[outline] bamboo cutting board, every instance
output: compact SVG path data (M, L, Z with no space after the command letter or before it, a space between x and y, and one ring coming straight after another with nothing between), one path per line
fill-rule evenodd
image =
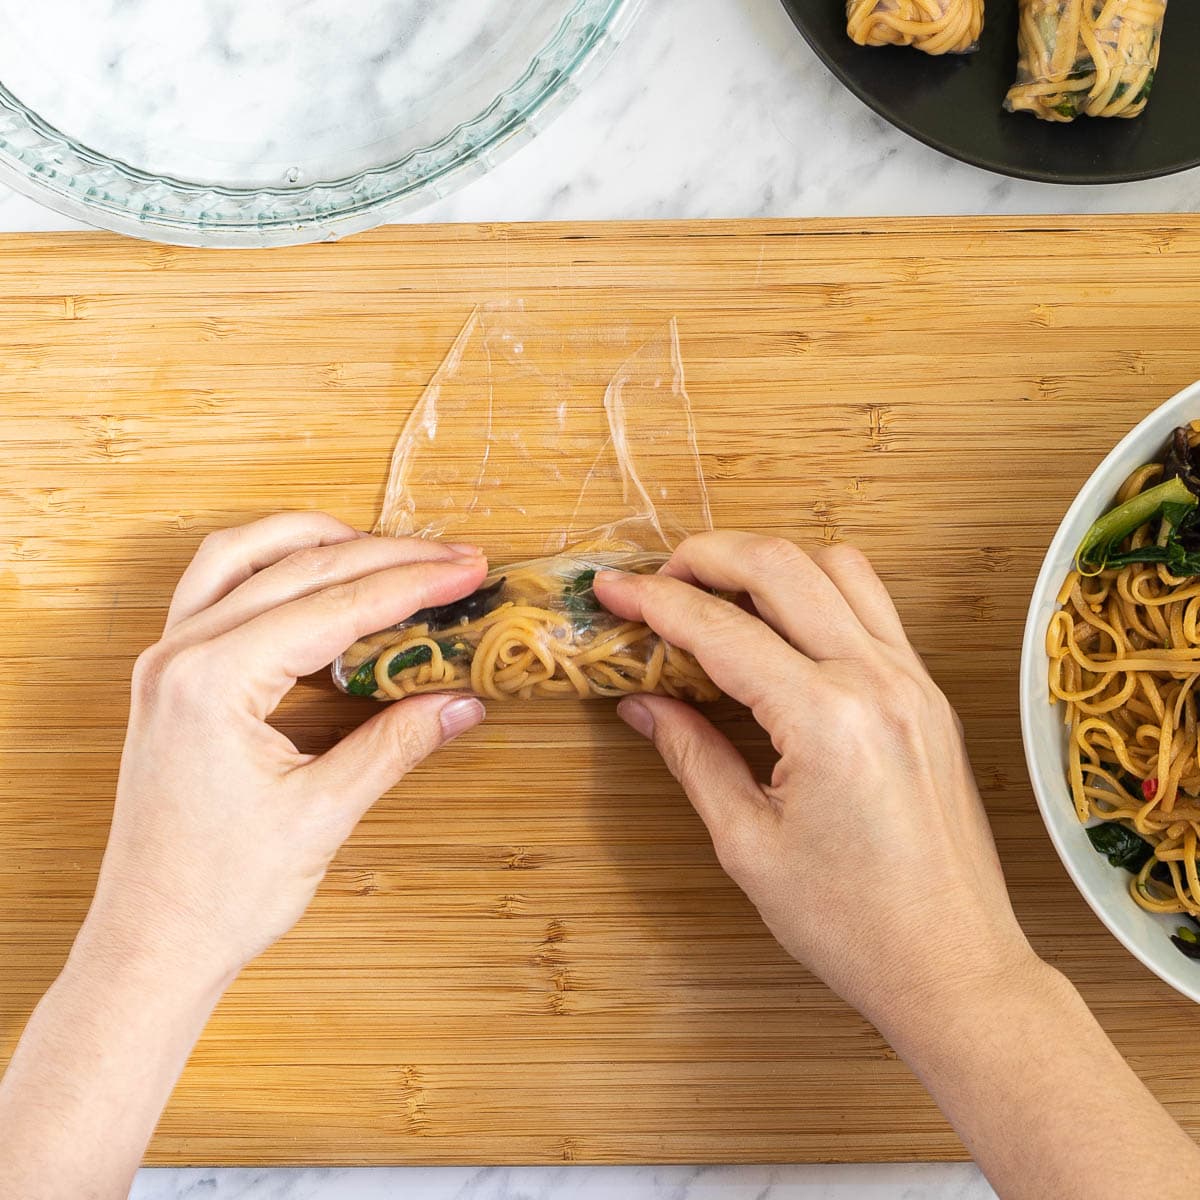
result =
M0 1063L62 961L89 900L109 820L132 659L157 633L173 583L205 531L276 510L322 508L369 527L399 425L476 303L518 297L545 325L536 353L550 364L580 324L631 332L675 314L717 522L818 542L855 540L874 557L933 672L960 710L1020 916L1040 952L1074 979L1132 1065L1193 1134L1200 1133L1196 1009L1140 968L1091 916L1056 861L1034 808L1017 735L1016 670L1024 608L1043 549L1075 489L1120 433L1200 372L1200 221L1169 219L653 224L389 229L342 244L260 253L198 252L86 235L0 239L0 757ZM601 704L506 708L375 807L337 859L308 917L233 986L196 1050L152 1146L152 1163L447 1163L934 1159L965 1156L935 1107L876 1032L779 951L717 866L699 821L648 750ZM279 721L305 748L318 748L372 710L315 680L297 688ZM602 341L565 364L584 392L611 374L613 349ZM746 722L728 714L735 736L754 742Z

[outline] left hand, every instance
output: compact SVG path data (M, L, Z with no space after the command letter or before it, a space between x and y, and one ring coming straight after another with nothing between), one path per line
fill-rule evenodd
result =
M81 942L178 965L219 986L292 926L308 904L331 859L368 807L436 748L484 718L479 701L428 694L383 708L323 756L304 755L267 720L298 677L320 670L357 638L402 620L422 607L447 603L473 592L487 571L479 551L421 540L370 538L323 514L286 514L207 537L178 585L161 640L141 655L133 673L131 710L110 839Z

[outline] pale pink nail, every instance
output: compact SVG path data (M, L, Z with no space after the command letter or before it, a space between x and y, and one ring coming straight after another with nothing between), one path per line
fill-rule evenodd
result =
M485 717L485 707L475 698L452 700L441 709L440 720L445 740L448 741L479 724Z
M468 544L458 543L442 543L443 546L454 554L461 557L471 559L482 557L482 551L479 547Z
M627 699L622 701L618 707L618 714L627 724L637 732L649 739L653 738L654 728L654 718L649 708L638 700Z

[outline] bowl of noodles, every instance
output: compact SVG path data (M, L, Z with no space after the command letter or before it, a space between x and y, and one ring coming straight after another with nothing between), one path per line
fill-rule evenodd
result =
M1042 817L1061 860L1090 906L1119 941L1148 968L1177 990L1200 1003L1200 551L1200 389L1197 382L1144 418L1102 461L1073 501L1049 547L1035 586L1023 640L1020 677L1022 735L1029 771Z

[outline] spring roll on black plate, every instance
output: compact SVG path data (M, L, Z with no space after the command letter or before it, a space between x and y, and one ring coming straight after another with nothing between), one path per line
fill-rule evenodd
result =
M867 46L901 45L910 46L933 55L969 53L977 48L984 21L984 0L847 0L847 27L850 38L857 44Z
M1158 63L1167 0L1020 0L1018 78L1004 104L1011 111L1026 111L1046 121L1071 122L1079 115L1130 118L1140 115L1147 103Z

